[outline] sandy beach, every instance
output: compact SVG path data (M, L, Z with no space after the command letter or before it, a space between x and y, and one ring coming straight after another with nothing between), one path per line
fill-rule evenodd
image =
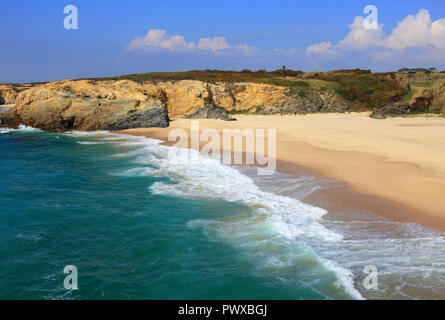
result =
M344 113L342 114L313 114L301 116L264 116L236 115L237 121L230 122L204 119L199 120L200 129L213 128L221 132L223 128L276 129L277 135L277 148L278 170L292 173L302 166L313 173L345 184L343 188L325 193L323 197L331 204L327 209L350 207L368 210L393 220L405 222L414 222L445 231L445 118L434 116L388 118L384 120L369 119L368 113ZM169 128L132 129L121 132L165 140L172 129L179 128L190 130L190 120L178 119L171 123Z

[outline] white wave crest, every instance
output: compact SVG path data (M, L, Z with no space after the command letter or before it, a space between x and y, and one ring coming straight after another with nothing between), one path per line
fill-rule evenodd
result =
M43 132L43 130L29 126L23 125L19 125L17 129L7 128L0 128L0 132L1 134L5 133L14 132Z

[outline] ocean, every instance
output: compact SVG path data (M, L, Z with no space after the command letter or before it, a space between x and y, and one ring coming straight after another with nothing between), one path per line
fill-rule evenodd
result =
M416 224L389 221L371 212L349 212L333 215L322 208L305 203L305 198L317 189L333 187L330 183L305 175L298 177L277 173L271 176L258 176L251 166L227 166L214 159L201 158L198 162L189 163L182 159L167 157L171 147L161 145L159 140L102 132L49 133L22 125L16 130L0 128L0 299L445 299L445 234ZM78 270L78 290L64 289L64 268L73 264ZM367 288L364 283L369 275L363 270L372 265L377 269L377 288Z

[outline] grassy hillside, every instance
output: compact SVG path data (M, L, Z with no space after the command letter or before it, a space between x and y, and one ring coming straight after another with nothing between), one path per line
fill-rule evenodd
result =
M264 70L252 71L246 69L241 71L200 70L179 72L165 72L145 73L124 75L116 77L103 78L94 80L123 80L146 81L157 81L180 80L196 80L208 82L247 82L268 83L281 86L291 87L301 85L295 79L304 73L300 71L286 70L277 70L272 72L268 72Z
M445 114L445 79L443 79L435 81L435 83L426 89L425 88L424 94L426 97L432 101L432 110L440 111Z
M302 77L310 79L320 79L332 83L336 92L347 100L353 103L359 108L364 108L369 109L381 107L389 102L399 101L410 91L409 82L398 79L394 73L378 73L374 74L367 70L355 69L357 70L342 70L326 72L321 72L307 73Z

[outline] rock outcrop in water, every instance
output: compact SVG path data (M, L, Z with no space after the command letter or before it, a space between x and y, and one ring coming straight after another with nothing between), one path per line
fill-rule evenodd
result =
M164 107L153 107L137 112L132 113L127 118L121 119L102 128L105 130L123 130L133 128L156 127L168 127L170 121L167 113Z
M127 81L114 82L72 81L63 81L47 84L27 90L19 94L16 100L16 106L1 115L2 126L17 127L20 123L50 131L64 131L73 129L82 130L88 130L111 129L116 130L140 127L168 127L169 119L165 100L157 87L149 88Z
M167 127L171 118L210 118L226 120L234 120L229 114L243 113L258 114L298 114L323 111L343 112L349 110L350 104L332 91L308 92L270 84L254 83L210 83L194 80L166 81L150 81L140 82L129 80L66 80L33 87L18 94L15 100L16 106L2 114L1 121L2 126L14 127L23 124L50 131L83 130L97 130L102 129L117 130L140 127Z

